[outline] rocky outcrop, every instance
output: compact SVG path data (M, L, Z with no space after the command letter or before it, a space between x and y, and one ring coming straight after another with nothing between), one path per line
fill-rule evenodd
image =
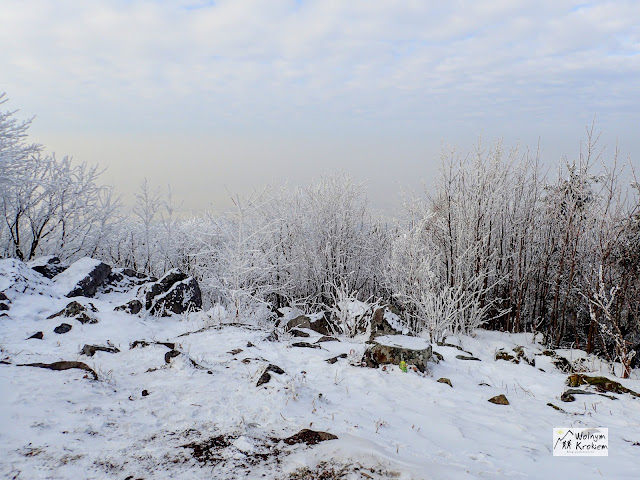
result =
M105 281L100 290L102 293L121 292L127 292L146 283L156 282L158 278L138 272L130 268L113 268L111 272Z
M103 262L88 257L84 257L75 262L68 269L52 278L57 286L60 293L67 297L73 297L82 296L90 298L94 296L100 287L107 278L111 272L111 267Z
M68 265L61 263L60 259L56 256L46 256L37 258L27 263L27 266L47 278L50 279L61 273L68 268Z
M173 269L166 273L162 278L155 282L142 286L142 292L143 302L146 310L153 315L162 316L168 316L172 314L181 314L189 311L200 310L202 306L201 292L198 284L196 280L177 269Z
M390 335L388 336L378 337L377 341L365 353L362 360L365 365L376 369L379 365L390 364L400 365L403 360L408 365L413 365L422 373L426 372L427 368L427 362L432 358L432 348L430 344L424 340L414 337L409 337L402 335Z

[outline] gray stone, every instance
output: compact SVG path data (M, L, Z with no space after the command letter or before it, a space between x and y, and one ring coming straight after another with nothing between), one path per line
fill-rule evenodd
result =
M380 365L389 364L399 365L402 360L408 365L413 365L422 373L426 372L427 368L427 363L432 357L432 349L431 345L423 349L416 349L392 345L386 345L378 343L374 343L372 347L365 352L363 359L364 364L369 367L376 368Z
M69 332L72 328L72 326L66 323L63 323L58 326L54 328L54 333L59 334L63 334Z

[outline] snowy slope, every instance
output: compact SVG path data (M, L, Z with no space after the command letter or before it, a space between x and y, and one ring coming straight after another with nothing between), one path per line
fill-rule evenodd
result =
M270 332L257 326L221 325L218 315L200 313L168 318L139 317L112 311L118 297L106 295L93 299L99 324L83 324L70 318L45 319L65 306L69 300L56 295L43 281L36 290L13 296L9 316L0 318L0 357L9 364L0 364L0 478L31 479L123 478L168 479L288 478L291 472L326 461L349 466L343 478L464 479L638 478L640 443L640 399L616 394L617 401L594 395L580 395L575 403L560 402L567 375L554 368L548 357L536 356L536 366L493 360L496 350L524 346L533 354L542 351L529 336L480 331L474 337L448 338L482 361L459 360L455 356L467 354L453 347L433 347L445 358L424 376L412 371L403 374L397 367L372 369L351 365L366 349L362 342L321 342L321 348L291 347L295 341L314 342L320 335L271 342L264 340ZM551 451L552 428L562 426L609 427L609 458L553 457ZM339 437L313 446L284 444L281 440L304 428L329 432ZM56 371L22 366L17 364L74 360L85 362L98 373L98 382L81 370ZM165 363L168 346L157 344L129 349L135 340L174 342L177 350L185 353ZM93 358L78 354L84 344L115 345L120 353L97 352ZM256 383L269 363L283 368L284 374L271 373L270 382L257 388ZM214 445L206 462L197 460L193 444ZM509 406L490 404L487 399L503 392L509 399ZM71 331L61 336L52 332L63 320L73 325ZM631 390L640 391L640 381L635 371L634 378L621 382ZM343 353L349 356L331 365L324 360ZM590 367L606 372L606 365L594 360ZM565 414L547 406L548 401L566 410ZM451 380L453 387L436 381L442 376ZM26 339L41 330L44 339Z

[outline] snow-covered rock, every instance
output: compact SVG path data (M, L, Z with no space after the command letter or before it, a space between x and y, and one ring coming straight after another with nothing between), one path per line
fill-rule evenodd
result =
M381 365L388 364L400 365L403 361L408 365L413 365L421 372L426 372L427 368L427 362L432 358L432 347L430 343L421 338L402 335L384 335L376 338L375 342L371 348L365 352L363 359L364 363L370 367L376 368Z
M107 278L111 272L110 266L98 260L87 257L83 257L75 262L67 269L53 278L57 290L60 295L68 297L82 296L92 298L96 293L98 289Z
M0 259L0 292L4 292L10 301L16 296L22 294L47 294L51 293L52 287L51 281L30 268L24 263L16 259Z
M198 284L196 280L177 269L172 269L156 282L150 283L143 286L141 292L145 309L153 315L162 316L167 316L173 314L179 314L195 310L200 310L202 306L201 292Z
M60 259L56 256L51 255L47 256L39 257L27 263L27 266L49 279L63 272L69 266L60 262Z

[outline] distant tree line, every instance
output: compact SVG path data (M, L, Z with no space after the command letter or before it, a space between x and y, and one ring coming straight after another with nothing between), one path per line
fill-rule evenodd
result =
M185 219L178 216L170 192L163 194L143 181L131 213L126 215L111 188L99 185L99 169L43 153L43 147L28 142L28 122L17 121L14 112L0 113L0 256L29 260L42 254L55 254L68 261L85 255L157 275L174 266L198 277L208 305L220 304L238 318L270 319L281 306L335 312L337 298L391 304L400 311L402 320L413 333L427 333L434 342L454 333L466 333L478 327L514 332L542 332L549 346L582 348L622 363L626 375L634 359L634 349L640 345L640 211L638 185L620 164L618 150L605 159L592 126L587 132L585 144L575 159L563 159L553 174L544 173L537 153L504 148L501 141L460 156L453 148L442 155L439 181L434 189L406 199L399 219L390 222L369 207L363 185L344 174L328 176L307 187L294 189L269 187L246 198L233 197L235 209L223 215L209 213Z

